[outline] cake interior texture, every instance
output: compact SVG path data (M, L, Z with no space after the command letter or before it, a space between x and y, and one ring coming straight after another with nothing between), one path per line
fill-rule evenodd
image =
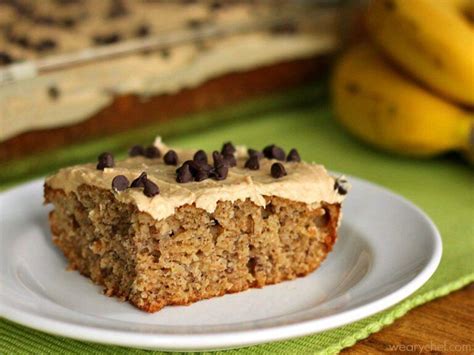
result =
M316 209L305 203L274 196L265 196L265 207L259 206L250 200L219 201L213 214L190 203L177 208L174 214L162 220L156 220L132 204L118 201L111 190L83 184L74 193L45 186L45 200L55 206L49 217L54 242L62 251L69 262L69 266L103 287L105 294L127 300L140 309L149 312L155 312L168 305L185 305L200 300L292 279L306 275L316 269L331 250L335 242L341 204L322 202Z

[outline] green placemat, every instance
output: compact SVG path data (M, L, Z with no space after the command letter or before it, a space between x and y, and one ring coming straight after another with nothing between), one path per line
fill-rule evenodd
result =
M275 142L287 148L297 147L305 160L313 160L325 164L328 168L364 178L389 188L411 200L427 212L439 228L443 238L444 250L441 264L432 278L412 296L388 310L361 321L333 330L292 340L227 351L226 354L293 354L334 353L345 347L350 346L398 318L414 307L458 289L474 280L474 267L472 255L474 255L474 175L470 167L455 159L447 157L427 161L411 160L374 151L348 137L332 120L329 105L325 103L256 115L253 120L240 120L170 140L173 145L211 149L218 148L222 142L228 140L253 147L261 147L267 143ZM0 353L47 353L51 352L72 353L86 352L123 353L147 353L147 351L88 343L52 336L3 320L0 323Z

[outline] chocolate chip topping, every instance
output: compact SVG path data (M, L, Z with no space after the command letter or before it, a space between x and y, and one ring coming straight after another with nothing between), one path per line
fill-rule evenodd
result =
M169 150L164 156L164 163L167 165L172 165L176 166L178 163L178 157L177 153L173 150Z
M123 0L113 0L107 16L112 19L120 17L122 17L128 14L128 10Z
M114 177L112 181L112 189L117 192L126 190L129 186L129 180L123 175L118 175Z
M190 19L187 23L187 25L190 29L197 30L201 28L204 24L204 20L198 19Z
M235 156L232 154L224 154L223 159L227 166L231 167L235 167L237 164L237 162Z
M192 174L190 168L189 164L184 164L179 168L178 168L176 172L177 174L176 181L179 183L185 183L192 182L194 179Z
M348 191L347 190L343 185L342 187L342 183L346 182L347 181L343 180L336 179L334 185L334 190L336 190L340 195L344 195L347 194Z
M55 40L46 38L48 39L43 39L38 42L38 43L34 45L35 51L36 49L39 53L40 52L51 50L56 48L57 44Z
M48 91L48 96L53 100L55 100L59 98L60 94L60 92L57 86L53 85L52 85L48 88L47 93Z
M58 20L57 23L60 27L69 28L71 28L75 26L76 24L76 19L75 19L71 17L65 17L63 18Z
M162 58L166 59L170 57L171 53L171 52L169 48L163 48L162 50L161 48L160 54Z
M224 156L217 151L212 152L213 160L214 167L225 164L224 157Z
M245 166L245 168L252 170L258 170L260 167L259 163L259 159L257 155L253 155L246 161Z
M152 197L156 195L160 192L159 188L155 183L150 180L148 180L146 172L142 172L139 177L134 180L131 184L132 189L133 188L144 188L143 193L148 197Z
M264 156L264 154L260 151L258 151L254 149L249 148L247 152L249 157L256 156L259 160L263 158Z
M93 37L93 40L94 44L99 45L107 45L119 42L121 39L121 35L117 33L111 33L109 34L97 35Z
M148 197L152 197L158 195L160 192L159 188L155 183L150 180L146 179L144 182L144 194Z
M236 151L236 149L234 145L230 142L225 142L227 143L224 143L221 150L221 154L226 155L234 154Z
M209 9L212 11L216 11L222 8L223 6L222 2L215 0L217 1L212 1L209 5Z
M285 159L285 153L283 149L273 144L268 146L264 148L263 152L264 156L268 159L276 159L282 161L286 160Z
M145 154L145 150L143 146L141 145L134 145L129 149L128 153L130 157L142 156Z
M16 37L14 42L20 46L20 47L27 48L30 46L30 40L25 35L21 35L17 37Z
M187 160L181 165L184 166L188 166L191 173L194 176L197 171L199 168L199 164L196 162L192 160Z
M214 166L210 172L209 170L209 176L217 180L223 180L227 177L230 164L232 163L230 158L228 155L227 160L224 155L219 153L218 151L214 151L212 155L213 155L213 160ZM232 158L234 158L235 160L235 158L232 154Z
M97 170L103 170L106 168L110 168L114 167L114 158L112 154L107 152L104 152L98 156L98 162L97 167L96 165Z
M271 176L275 178L280 178L287 175L287 173L284 167L281 163L273 163L271 167Z
M150 159L157 158L161 157L161 153L158 148L152 145L146 148L144 154L145 157Z
M195 181L201 181L207 179L210 175L212 170L213 170L212 166L207 163L206 161L197 159L199 160L189 160L183 163L183 166L186 165L188 166L192 176Z
M199 150L194 154L193 159L194 161L198 163L203 163L207 164L208 163L208 159L207 155L204 150Z
M301 159L299 154L297 150L293 148L294 149L291 149L286 159L289 162L301 162Z
M142 24L136 29L135 34L138 37L145 37L149 36L150 32L150 27L146 24Z
M194 175L195 182L196 181L202 181L208 179L210 175L208 170L202 169L198 169Z
M131 186L133 188L139 188L144 187L144 184L147 179L147 175L146 172L142 172L137 178L132 181Z
M221 164L214 168L212 172L212 176L217 180L223 180L227 178L228 172L229 169L227 165L223 164Z
M12 56L6 52L2 51L0 51L0 65L7 65L13 63L14 60Z

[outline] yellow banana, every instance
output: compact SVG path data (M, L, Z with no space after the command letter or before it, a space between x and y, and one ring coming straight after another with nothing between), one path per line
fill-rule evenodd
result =
M374 41L393 61L420 81L439 93L455 101L469 105L474 105L474 25L468 21L466 14L474 8L474 0L374 0L370 2L367 17L367 25L369 33Z
M336 65L331 88L335 113L340 123L356 136L369 143L393 152L415 156L430 156L451 150L472 151L474 135L474 116L452 104L432 94L408 79L386 62L371 44L362 43L345 52Z

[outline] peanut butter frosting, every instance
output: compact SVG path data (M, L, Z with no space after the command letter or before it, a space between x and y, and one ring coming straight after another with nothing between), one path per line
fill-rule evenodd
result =
M165 164L162 158L150 159L141 156L128 158L124 160L116 162L114 167L97 170L95 163L91 163L64 168L46 179L46 185L54 189L60 189L68 193L75 193L81 185L88 185L113 191L111 186L113 178L118 175L123 175L131 181L137 178L142 172L146 172L149 180L159 186L160 194L153 197L145 196L142 188L129 188L120 192L112 192L119 202L135 204L139 210L147 213L157 220L162 220L175 213L175 209L188 204L194 204L197 208L201 208L210 213L214 212L218 201L233 201L249 199L257 205L264 207L266 203L264 196L274 196L308 204L313 208L317 208L321 202L332 203L341 203L345 197L336 186L336 179L329 174L323 166L314 163L298 162L283 162L287 175L277 179L271 176L270 171L272 165L277 160L261 158L259 170L250 170L243 167L248 157L246 148L239 145L235 154L237 166L230 168L226 179L217 181L212 179L208 179L198 182L176 183L176 166ZM196 150L186 150L174 149L178 155L180 163L192 158ZM154 145L164 154L171 149L157 138Z

